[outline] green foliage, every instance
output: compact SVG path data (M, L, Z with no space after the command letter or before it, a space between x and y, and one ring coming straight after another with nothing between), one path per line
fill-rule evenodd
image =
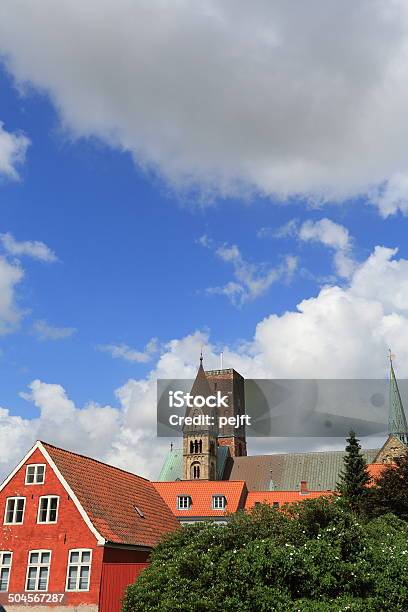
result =
M232 517L227 526L204 523L184 527L166 538L153 553L151 565L127 591L123 608L123 612L215 612L229 610L236 612L354 611L404 611L408 609L408 524L393 515L387 515L368 521L361 520L340 497L306 500L283 513L264 505L254 509L252 513L240 513Z
M339 491L354 510L358 510L364 502L367 492L367 486L370 482L370 477L368 473L366 461L361 451L361 447L357 438L354 432L350 431L347 441L346 452L344 459L344 468L340 475L340 480L337 486Z
M405 454L400 457L395 458L395 464L388 466L370 489L364 503L364 510L368 515L375 516L390 512L403 519L408 521L408 454Z

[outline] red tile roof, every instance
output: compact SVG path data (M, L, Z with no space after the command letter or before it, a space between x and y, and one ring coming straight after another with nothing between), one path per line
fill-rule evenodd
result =
M178 522L160 496L151 482L141 477L90 458L61 449L46 443L42 443L64 478L74 492L93 525L106 540L113 543L153 547L164 533L178 528ZM141 510L143 518L138 512L135 507Z
M283 506L284 504L298 502L307 499L312 499L333 494L333 491L309 491L306 493L302 494L298 491L252 491L254 492L249 492L246 500L245 509L252 509L256 503L266 503L272 505L279 502L279 506Z
M195 480L187 480L189 481L157 482L152 483L155 487L172 512L179 518L192 517L208 517L225 516L226 514L235 512L244 506L245 498L247 491L246 486L244 481L217 481ZM217 510L212 507L212 495L224 495L226 499L226 505L225 510ZM177 497L186 495L191 497L191 507L186 510L179 510L177 507Z

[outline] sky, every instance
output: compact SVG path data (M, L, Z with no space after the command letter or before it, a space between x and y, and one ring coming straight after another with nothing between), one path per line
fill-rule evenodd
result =
M285 2L185 2L109 0L41 2L3 0L0 13L0 475L15 465L37 438L91 455L155 479L170 441L155 438L155 378L194 376L202 346L206 368L218 367L223 350L225 367L234 367L246 377L298 377L374 378L388 375L387 349L393 347L397 376L408 376L408 120L408 8L403 1L356 0L351 7L321 0L294 7ZM292 440L251 441L250 452L295 450ZM309 440L297 448L322 449L322 440Z

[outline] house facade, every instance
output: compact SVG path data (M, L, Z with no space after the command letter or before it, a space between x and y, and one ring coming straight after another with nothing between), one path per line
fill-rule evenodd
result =
M17 467L0 487L0 510L3 522L0 538L0 602L7 611L21 612L29 607L39 612L47 609L95 612L119 612L121 599L125 589L147 565L151 551L162 535L178 527L178 522L152 484L143 478L83 456L38 441Z

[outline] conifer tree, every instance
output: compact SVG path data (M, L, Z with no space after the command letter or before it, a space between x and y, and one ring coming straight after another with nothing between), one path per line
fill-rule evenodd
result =
M340 474L340 479L337 485L338 490L354 510L361 509L361 504L367 494L367 486L371 480L367 468L366 461L361 451L361 447L354 431L350 431L349 436L347 439L346 453L344 457L344 468Z

